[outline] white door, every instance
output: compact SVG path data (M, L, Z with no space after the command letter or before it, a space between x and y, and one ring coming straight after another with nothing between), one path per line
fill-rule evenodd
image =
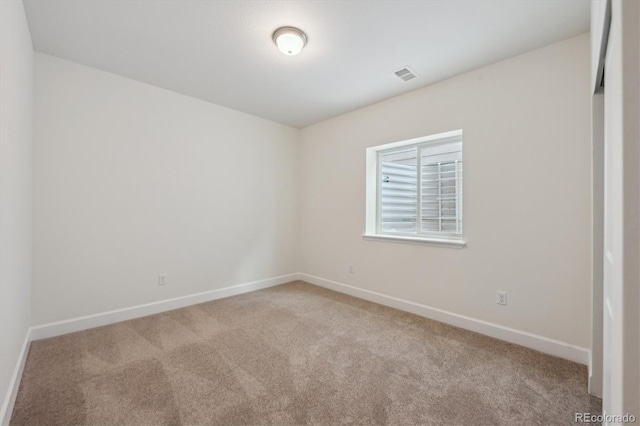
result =
M622 79L620 31L613 30L616 23L613 19L605 57L604 109L604 202L604 266L603 297L604 301L603 320L603 408L604 414L617 415L623 414L623 275L623 166Z

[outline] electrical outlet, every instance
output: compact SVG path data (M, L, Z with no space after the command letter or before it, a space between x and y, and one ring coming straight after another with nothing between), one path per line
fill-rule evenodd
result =
M507 292L503 291L497 291L497 296L496 303L502 305L507 305Z
M352 264L350 264L348 270L349 273L353 274L354 272L354 265Z
M167 283L166 279L166 275L165 274L161 274L159 275L158 276L158 284L159 286L166 285Z

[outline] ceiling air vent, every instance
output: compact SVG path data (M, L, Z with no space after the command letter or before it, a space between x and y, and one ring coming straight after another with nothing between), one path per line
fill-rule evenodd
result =
M404 81L408 81L418 77L418 74L410 68L408 67L404 67L394 72L395 75Z

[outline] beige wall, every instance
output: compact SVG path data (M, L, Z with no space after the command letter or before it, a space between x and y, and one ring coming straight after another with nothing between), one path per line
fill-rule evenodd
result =
M0 217L0 405L0 422L4 422L4 412L11 397L7 391L30 325L31 260L32 222L32 177L33 55L31 39L22 2L2 0L0 4Z
M37 52L35 67L35 183L33 325L82 316L297 272L297 181L298 131L299 130ZM157 285L157 274L167 274L167 286Z
M451 79L311 126L301 130L300 198L301 226L300 234L301 271L317 276L586 348L590 347L591 242L589 36L585 34L456 77ZM460 250L437 247L363 240L365 213L365 148L373 146L457 129L464 129L464 227L468 248ZM508 291L508 307L495 304L496 290ZM348 273L348 264L354 263L355 273Z
M35 236L34 261L33 325L116 309L299 271L583 347L590 348L590 158L589 35L582 35L335 118L301 131L43 54L36 54ZM364 223L365 147L462 128L465 134L465 236L469 246L464 250L363 240ZM506 307L495 304L495 291L507 290L509 303ZM168 286L158 287L156 275L167 274ZM356 273L347 273L352 262Z

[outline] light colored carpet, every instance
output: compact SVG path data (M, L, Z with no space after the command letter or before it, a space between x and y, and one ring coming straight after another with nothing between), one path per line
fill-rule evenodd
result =
M220 425L285 424L506 425L529 424L574 424L574 412L600 413L600 401L587 394L587 367L298 281L277 287L32 343L11 421L12 425L148 425L213 424Z

